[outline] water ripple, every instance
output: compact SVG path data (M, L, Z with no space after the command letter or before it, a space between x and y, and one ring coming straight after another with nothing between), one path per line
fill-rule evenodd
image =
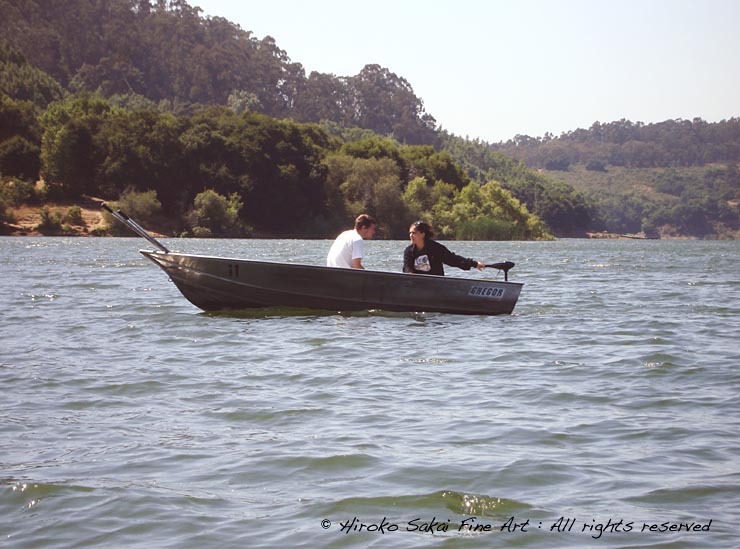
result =
M736 538L740 412L737 396L740 386L738 244L719 242L640 242L456 243L456 251L475 257L495 251L518 261L514 278L527 283L513 316L491 318L375 311L348 314L280 309L232 314L205 314L192 307L160 271L135 252L142 244L134 239L0 238L5 283L0 289L2 344L0 351L0 448L0 511L6 543L14 547L124 546L129 547L494 547L731 547ZM192 252L268 259L278 254L309 263L322 263L327 242L176 240L176 247ZM369 268L397 269L401 242L370 242ZM342 532L340 523L354 519L372 524L385 518L402 526L403 533ZM644 525L713 520L709 532L639 531ZM435 522L450 525L447 532L405 528ZM604 531L619 520L634 522L633 532ZM452 530L473 516L482 529ZM529 532L504 527L512 517L517 524L529 520ZM561 530L570 518L577 522L570 532Z

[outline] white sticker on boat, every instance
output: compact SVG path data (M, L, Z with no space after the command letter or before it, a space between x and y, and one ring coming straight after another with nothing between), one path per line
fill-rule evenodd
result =
M504 295L504 289L502 288L483 286L485 287L477 286L472 286L469 292L469 296L479 297L491 299L498 300L502 299Z

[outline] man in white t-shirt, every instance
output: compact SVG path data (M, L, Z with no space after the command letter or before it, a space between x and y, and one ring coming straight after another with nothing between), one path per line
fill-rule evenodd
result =
M365 269L362 265L362 260L364 256L363 249L363 243L364 239L371 239L374 235L377 223L375 219L371 216L366 214L362 214L356 218L354 229L342 232L335 240L331 247L327 257L327 266L333 267Z

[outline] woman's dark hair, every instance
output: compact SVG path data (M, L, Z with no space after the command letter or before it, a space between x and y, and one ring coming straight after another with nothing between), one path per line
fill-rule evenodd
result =
M424 234L426 240L434 237L434 232L430 224L420 220L415 222L411 226L413 229Z

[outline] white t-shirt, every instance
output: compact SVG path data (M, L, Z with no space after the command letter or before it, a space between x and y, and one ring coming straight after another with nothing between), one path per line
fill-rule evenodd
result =
M334 267L352 268L352 259L363 259L363 239L355 229L342 232L335 240L331 247L327 257L327 266Z

